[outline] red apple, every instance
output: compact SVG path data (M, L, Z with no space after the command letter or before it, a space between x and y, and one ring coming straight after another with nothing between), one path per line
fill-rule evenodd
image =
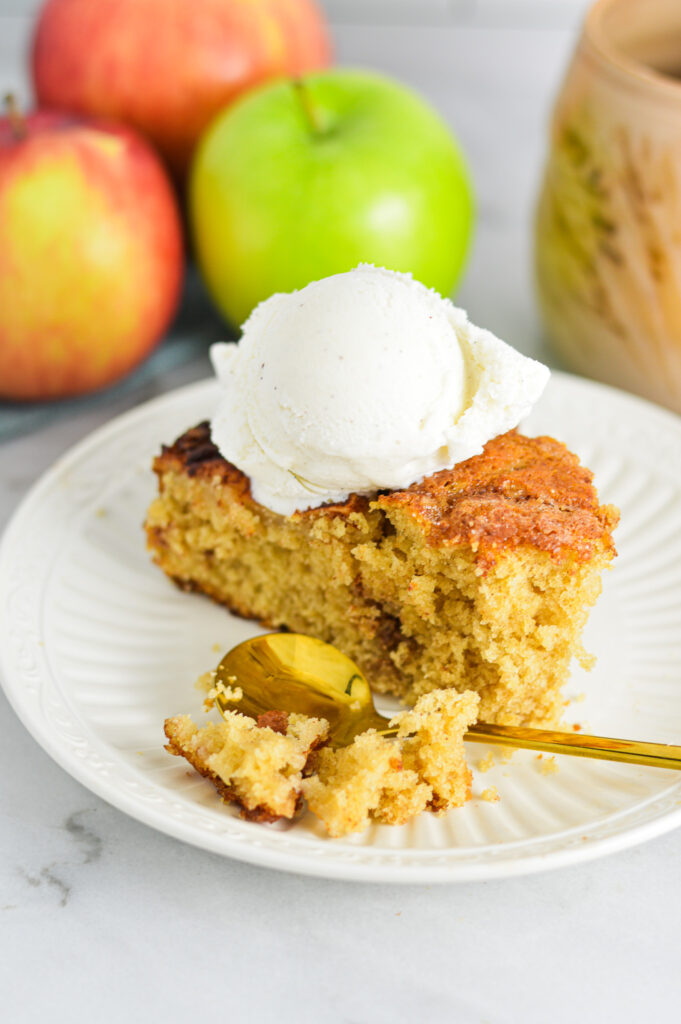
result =
M183 271L183 247L180 217L173 189L160 161L146 142L129 129L53 112L40 111L22 119L15 115L0 119L0 396L16 399L45 399L88 392L114 382L141 361L159 341L176 309Z
M196 141L216 113L244 91L271 78L298 74L328 65L331 53L324 21L313 0L47 0L39 19L33 47L33 74L39 104L118 119L137 127L154 142L178 175L183 177Z

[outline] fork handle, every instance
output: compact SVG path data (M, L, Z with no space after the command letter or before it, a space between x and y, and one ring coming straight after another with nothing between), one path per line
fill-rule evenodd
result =
M534 728L478 723L468 730L465 736L466 741L494 743L504 746L635 764L640 764L670 769L681 769L681 746L580 734Z

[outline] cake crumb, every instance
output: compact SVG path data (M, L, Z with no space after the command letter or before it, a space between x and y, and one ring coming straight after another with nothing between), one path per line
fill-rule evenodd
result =
M221 644L217 642L215 642L212 646L211 650L216 653L220 652L221 648Z
M196 689L206 692L210 691L214 686L217 673L216 670L210 670L200 675L196 681L195 686Z
M480 795L480 799L487 802L498 802L500 798L497 789L494 785L483 790Z
M575 653L575 657L583 669L587 671L591 671L595 665L597 660L596 655L586 651L580 646Z
M199 773L209 778L225 801L238 803L249 820L272 821L280 818L291 819L297 814L305 797L309 809L320 818L330 836L339 837L364 829L371 821L388 825L403 824L426 809L438 814L463 805L471 796L471 774L465 759L464 734L477 715L479 695L468 691L461 694L451 688L422 694L413 708L394 717L390 723L397 735L389 738L371 729L354 738L351 744L335 749L327 745L328 722L281 711L268 711L254 720L234 710L224 711L221 721L198 728L187 715L167 719L164 725L169 753L185 757ZM214 678L206 701L214 700L220 694L242 696L241 690Z
M204 706L212 707L219 694L228 702L239 702L243 697L243 689L237 685L232 686L231 684L236 684L237 680L235 676L228 676L229 684L217 679L214 684L208 692Z
M243 697L243 691L237 684L237 676L227 676L228 683L218 679L216 669L200 675L195 685L197 689L203 690L206 694L203 704L205 710L210 711L214 706L216 698L220 694L227 702L239 702Z
M551 756L543 760L539 768L542 775L549 775L557 773L559 769L555 756ZM543 755L539 755L539 759L543 759Z
M481 773L485 773L495 766L495 760L493 752L491 751L477 763L477 768Z
M165 747L171 754L184 757L197 772L211 780L223 800L240 804L243 816L252 821L271 822L281 818L292 819L301 806L303 774L311 752L328 737L328 723L324 720L283 712L270 712L261 716L258 722L235 711L227 711L220 722L210 722L199 729L189 716L179 715L165 720L164 729L168 742Z
M441 814L450 808L462 806L470 796L471 774L466 764L463 736L467 728L476 717L479 699L473 692L458 693L449 689L432 691L420 697L413 708L394 717L389 724L397 729L397 735L390 739L372 730L355 737L351 745L335 750L327 746L319 750L310 775L303 780L303 790L309 809L322 820L330 836L337 838L352 832L362 831L371 821L392 825L403 824L425 809Z

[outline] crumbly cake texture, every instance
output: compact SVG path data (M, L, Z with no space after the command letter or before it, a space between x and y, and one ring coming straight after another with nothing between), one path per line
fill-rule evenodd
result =
M285 627L333 643L359 664L375 691L390 692L412 704L420 694L442 687L477 690L481 698L480 719L505 724L547 724L559 721L562 705L560 690L573 656L586 660L579 640L590 609L600 593L602 572L616 555L611 535L619 517L615 507L599 505L591 474L565 446L548 437L529 438L512 431L488 442L483 453L404 490L377 494L373 499L352 495L344 504L327 505L285 518L253 501L248 478L223 458L211 441L209 424L204 423L186 433L154 461L160 492L149 511L146 526L149 546L158 565L184 589L201 591L236 612L273 628Z
M186 714L167 719L164 726L169 752L186 758L198 772L211 780L225 801L239 804L245 817L257 821L274 821L281 817L292 818L301 805L302 773L312 750L328 736L328 725L325 721L300 715L271 712L259 716L257 721L231 710L220 723L210 722L200 728Z
M165 720L168 751L186 758L198 772L210 779L226 802L237 802L248 819L267 822L294 817L305 796L309 809L322 820L330 836L335 838L365 829L372 820L387 824L403 824L427 808L439 813L462 805L470 796L471 774L466 763L463 737L468 726L476 720L479 699L476 693L451 690L430 692L419 699L414 708L397 716L391 723L399 729L396 738L384 737L372 730L357 736L351 745L336 750L324 745L329 727L325 721L279 711L267 712L255 721L235 711L226 713L222 721L199 727L186 715Z
M321 818L332 838L363 829L373 820L388 824L403 824L425 809L441 813L464 804L471 794L471 773L466 762L463 737L466 730L477 718L479 695L469 691L460 694L452 689L433 691L419 698L414 708L397 716L391 723L398 726L397 739L393 740L370 731L356 738L350 746L336 750L321 747L313 759L314 773L303 781L303 791L310 809Z

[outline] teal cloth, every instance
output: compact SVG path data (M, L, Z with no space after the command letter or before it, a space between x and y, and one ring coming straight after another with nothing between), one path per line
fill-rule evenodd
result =
M190 362L205 353L211 342L233 338L234 334L218 317L211 305L195 269L190 267L187 275L181 304L174 322L161 344L135 371L110 388L77 398L46 402L18 402L0 401L0 441L44 427L52 421L78 410L82 410L135 391L161 375Z

